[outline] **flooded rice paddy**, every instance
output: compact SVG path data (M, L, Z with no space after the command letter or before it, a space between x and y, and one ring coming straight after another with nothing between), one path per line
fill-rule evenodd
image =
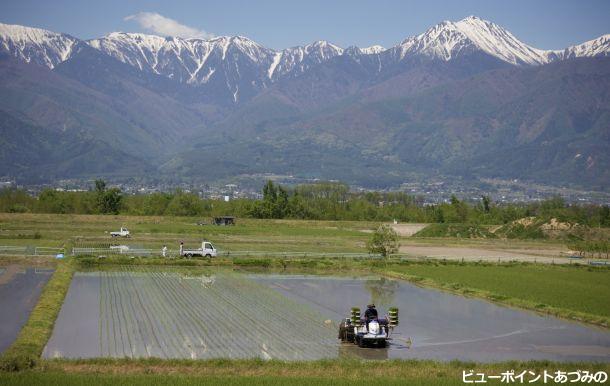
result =
M323 358L336 356L335 328L326 324L320 314L266 286L244 276L228 272L194 276L178 272L164 272L127 271L111 272L76 273L59 316L52 336L43 353L44 357L150 357L173 358L253 358L296 360Z
M5 266L0 268L0 353L7 349L17 337L20 330L27 321L30 314L37 302L43 287L49 279L53 271L49 269L26 267L15 265Z
M228 358L254 358L290 360L310 360L323 358L356 357L373 359L400 358L452 359L485 361L544 359L562 361L593 361L610 362L610 335L608 331L523 311L501 307L481 300L469 299L429 289L424 289L405 282L370 277L366 278L246 274L223 271L190 274L185 271L152 271L143 269L109 272L83 272L75 274L52 335L43 353L44 357L86 358L95 357ZM392 342L387 349L359 348L350 344L341 344L337 338L337 323L348 315L351 306L363 307L373 300L383 315L391 305L400 308L400 324L394 331Z
M393 341L387 350L362 349L349 346L342 351L356 356L376 358L383 354L388 358L415 358L445 360L491 361L518 360L589 361L610 362L610 331L520 310L503 307L481 300L465 298L436 290L418 287L409 283L381 278L364 280L355 278L335 278L307 276L256 275L254 279L301 303L305 306L312 307L322 314L324 318L339 320L348 316L350 307L357 306L363 309L369 301L374 302L380 311L387 312L388 307L395 306L399 308L400 325L394 330Z

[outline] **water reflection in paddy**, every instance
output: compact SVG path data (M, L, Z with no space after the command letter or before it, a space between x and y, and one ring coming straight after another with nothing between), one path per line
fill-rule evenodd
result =
M265 284L286 296L315 309L328 319L339 320L348 316L350 308L355 306L364 308L367 303L374 302L383 314L389 306L397 306L400 310L400 325L395 329L394 340L387 350L362 349L343 344L340 349L342 353L365 357L418 358L449 360L453 359L483 361L546 359L560 361L593 361L610 362L610 331L519 310L499 306L485 301L466 298L431 289L425 289L405 282L379 278L347 278L308 276L252 275L253 279Z

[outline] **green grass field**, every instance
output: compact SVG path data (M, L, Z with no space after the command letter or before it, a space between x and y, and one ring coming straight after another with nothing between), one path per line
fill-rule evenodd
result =
M89 246L126 243L140 245L146 248L159 249L165 244L171 249L177 248L181 240L187 245L197 245L204 238L216 244L219 249L226 251L269 251L344 252L366 252L365 243L369 236L364 230L374 229L379 224L368 222L274 220L239 219L236 226L196 225L201 218L169 217L109 216L78 215L29 214L4 214L0 215L0 245L31 245L55 247L69 247L80 244ZM122 226L128 227L132 234L132 239L112 239L108 232L117 230ZM37 232L41 238L33 238Z
M576 266L534 265L509 264L505 265L449 264L440 265L426 264L413 264L392 270L430 279L443 283L450 283L490 292L508 297L521 299L537 303L588 313L606 316L610 316L610 303L606 295L610 292L610 273L608 269L599 269Z
M0 373L0 384L20 386L31 385L116 385L189 385L194 384L229 385L367 385L374 384L405 385L463 385L462 378L464 371L496 375L512 370L517 374L527 370L539 375L544 372L585 370L594 373L600 371L610 372L610 365L586 363L556 363L540 361L479 364L463 362L440 362L421 360L362 361L358 360L327 360L308 362L290 362L251 360L216 360L206 361L149 359L145 360L115 360L64 361L48 361L43 364L43 368L13 373ZM502 384L498 380L488 379L488 384Z
M285 384L298 386L349 385L370 385L371 380L363 379L356 380L350 379L310 377L301 377L297 378L281 376L233 376L229 377L205 376L159 375L127 375L105 374L78 374L29 372L17 374L0 374L0 384L8 386L51 385L64 386L88 386L92 384L99 385L117 386L128 385L132 386L167 385L238 385L268 386ZM426 378L420 379L411 379L407 382L411 385L454 385L463 384L460 379L452 380L447 379L435 380ZM374 378L374 381L386 385L405 385L405 379L383 378Z

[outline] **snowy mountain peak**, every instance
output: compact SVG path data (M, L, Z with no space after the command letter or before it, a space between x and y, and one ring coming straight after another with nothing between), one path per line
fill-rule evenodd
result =
M464 21L473 21L480 20L484 21L484 19L482 19L479 17L475 15L470 15L461 20Z
M580 57L589 57L610 56L610 34L606 34L578 45L571 46L563 50L555 51L551 52L548 54L551 59L557 59L562 60Z
M165 37L140 33L113 32L103 37L85 42L67 35L40 29L0 23L0 51L26 62L38 63L51 69L75 55L79 48L88 45L111 57L145 72L156 74L178 82L196 86L209 86L220 94L225 93L234 103L252 96L280 79L298 76L309 70L338 56L347 55L358 61L369 55L376 57L366 59L366 63L376 62L375 70L379 72L409 58L425 58L447 61L477 53L486 53L504 62L516 65L537 65L577 57L609 56L610 50L610 34L562 50L546 51L533 48L521 42L507 30L491 22L475 16L469 16L459 21L444 21L433 26L423 33L406 39L396 46L389 49L376 45L364 48L351 47L344 49L325 40L319 40L306 45L293 47L278 51L267 48L244 36L220 36L209 39L195 38Z
M478 51L482 51L499 59L515 65L546 63L548 60L544 51L533 48L521 42L509 32L498 25L475 16L469 16L457 22L444 21L432 27L422 34L404 40L398 47L399 55L401 59L409 55L419 54L447 61L460 56Z
M58 64L68 59L76 45L81 41L68 35L37 28L26 27L18 25L0 24L0 48L8 53L12 56L29 63L32 62L52 69Z
M271 58L271 62L267 70L267 77L274 80L283 76L299 74L316 65L331 59L344 53L343 49L325 40L319 40L305 46L298 46L285 49L279 52L274 52Z
M324 56L334 56L343 54L343 49L327 41L323 40L318 40L304 47L306 52L312 52L313 50L317 50Z
M387 49L380 45L373 45L368 47L362 48L360 49L362 53L367 54L378 54L386 50Z

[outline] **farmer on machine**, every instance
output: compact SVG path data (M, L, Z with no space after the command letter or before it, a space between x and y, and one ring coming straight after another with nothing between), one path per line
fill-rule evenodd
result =
M364 314L365 321L367 326L367 330L368 330L369 322L378 318L378 313L376 309L374 304L369 304L368 306L367 304L367 309Z

